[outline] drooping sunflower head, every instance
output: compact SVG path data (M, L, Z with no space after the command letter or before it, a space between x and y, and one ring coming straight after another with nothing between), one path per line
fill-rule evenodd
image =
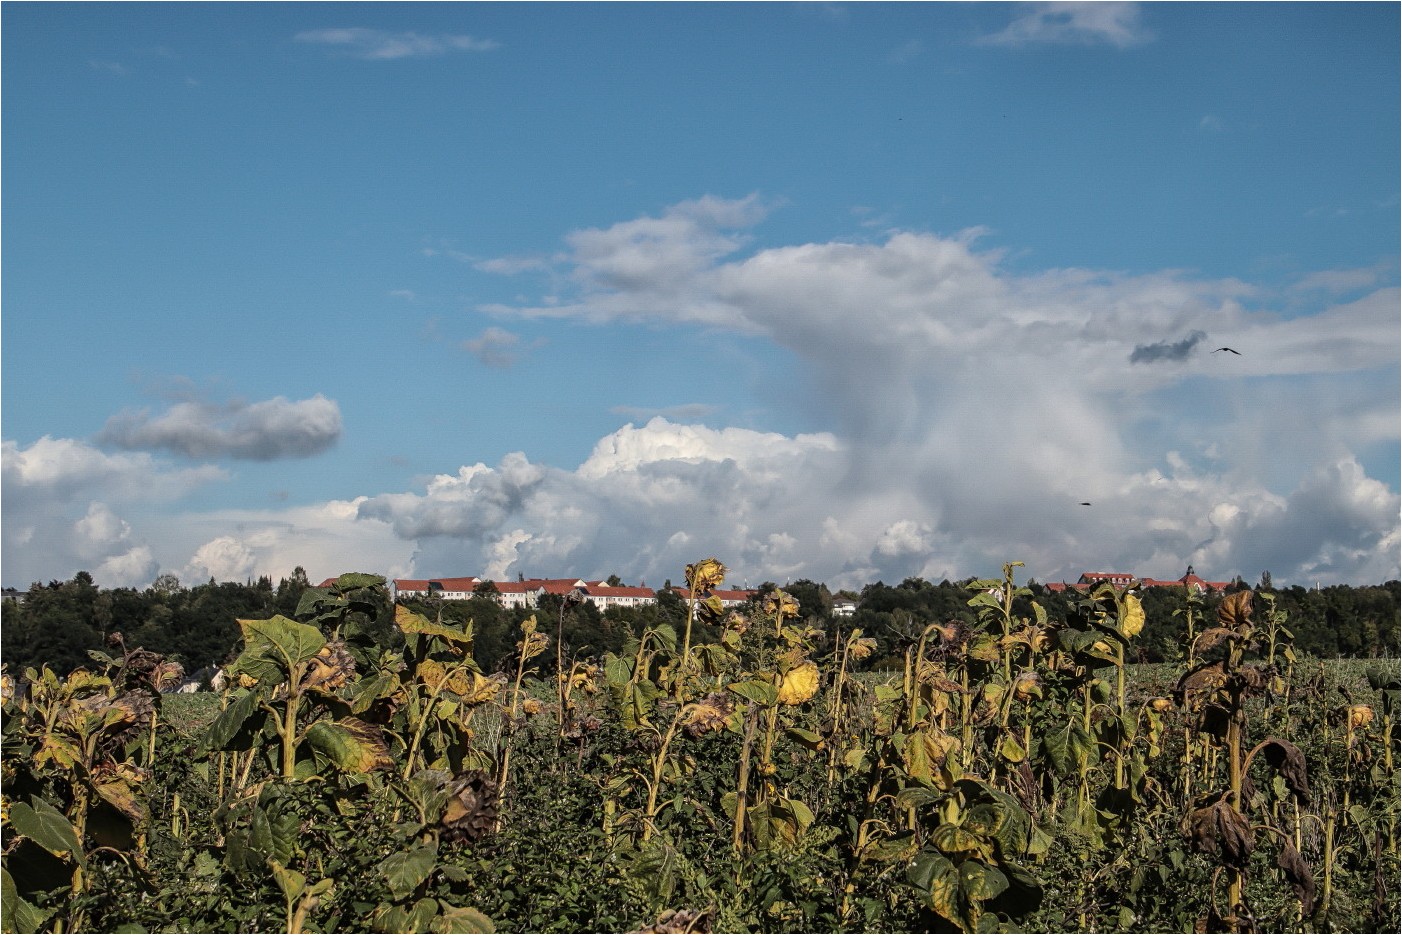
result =
M473 671L466 686L467 690L461 696L464 703L473 706L485 704L495 700L504 683L504 679L485 677Z
M302 690L314 690L329 694L349 683L356 676L356 664L354 658L347 650L344 643L337 641L325 644L311 660L301 684Z
M870 657L875 651L877 644L874 638L866 637L862 637L852 641L849 647L849 653L852 658L856 660L861 660Z
M685 720L684 727L689 736L694 737L723 729L734 709L734 704L725 693L717 692L706 695L692 707Z
M1042 694L1041 681L1038 673L1033 670L1027 670L1020 673L1015 680L1012 687L1013 695L1016 700L1026 702L1035 697L1041 698Z
M789 619L796 618L799 614L800 610L798 601L786 592L776 589L768 595L765 601L765 612L771 616L780 619Z
M685 569L685 576L688 587L694 594L711 590L723 583L727 570L725 566L718 560L714 558L708 558L700 562L687 565Z
M1364 704L1356 704L1348 707L1348 725L1351 729L1361 727L1371 723L1374 719L1374 710L1370 705Z
M785 675L778 689L778 702L787 705L799 705L811 699L816 695L819 685L819 671L817 665L809 660L790 669Z

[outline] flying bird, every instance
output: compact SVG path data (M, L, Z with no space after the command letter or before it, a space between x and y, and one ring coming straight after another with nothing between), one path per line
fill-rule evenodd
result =
M1093 505L1089 502L1080 502L1080 505L1085 506L1090 506Z
M1224 347L1226 346L1215 349L1212 353L1226 351L1238 356L1242 356L1240 352L1230 347Z

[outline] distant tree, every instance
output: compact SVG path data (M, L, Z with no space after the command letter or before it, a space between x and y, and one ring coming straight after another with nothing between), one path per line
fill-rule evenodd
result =
M607 585L611 587L617 587L622 586L623 583L621 578L616 574L611 574L606 580Z
M158 575L151 585L151 590L161 594L172 594L181 590L181 584L179 579L175 574L167 572Z
M481 596L498 595L500 592L498 587L491 579L481 581L475 585L473 591L474 595Z

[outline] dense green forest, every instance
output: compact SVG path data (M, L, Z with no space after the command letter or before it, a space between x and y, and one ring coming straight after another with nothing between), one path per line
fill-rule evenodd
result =
M293 614L304 590L311 586L301 568L275 585L267 576L250 583L214 582L184 588L173 576L163 576L147 589L100 589L85 571L68 581L33 585L21 600L4 600L0 651L11 673L46 663L61 673L89 662L88 651L118 644L142 648L179 660L188 672L224 662L241 641L237 620ZM1294 637L1295 650L1319 657L1393 657L1399 649L1399 581L1369 587L1273 588L1266 577L1256 591L1271 598ZM933 583L916 577L892 586L877 582L847 595L858 599L856 614L842 618L831 614L834 596L826 586L804 579L782 585L799 602L801 614L831 639L856 627L878 643L869 665L881 669L930 622L973 621L966 581ZM665 587L656 605L600 611L589 603L561 608L560 598L549 596L534 612L562 628L567 656L582 658L619 650L628 638L660 623L681 624L687 619L684 603ZM478 661L488 673L507 663L521 622L534 611L504 608L486 594L467 601L413 600L411 609L450 623L473 620ZM1183 588L1154 587L1141 592L1149 627L1135 648L1140 662L1175 662L1183 659L1188 595ZM1080 593L1056 592L1031 583L1032 598L1020 598L1019 614L1031 616L1028 600L1035 600L1053 621L1064 620ZM1208 595L1191 609L1200 617L1209 617L1223 597ZM767 594L775 584L765 581L755 593ZM1231 591L1249 587L1241 581Z

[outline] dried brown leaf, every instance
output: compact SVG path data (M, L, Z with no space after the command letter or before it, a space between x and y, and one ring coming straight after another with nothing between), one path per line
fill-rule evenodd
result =
M1310 790L1307 766L1303 752L1291 742L1272 737L1263 742L1262 753L1270 765L1279 773L1289 789L1306 805L1310 804Z
M1253 609L1252 600L1254 595L1251 590L1243 590L1230 595L1224 598L1219 606L1217 615L1219 626L1236 630L1250 625L1250 619Z
M1311 871L1288 836L1281 836L1282 846L1276 864L1284 873L1301 905L1303 915L1307 918L1314 913L1316 894L1316 885Z

